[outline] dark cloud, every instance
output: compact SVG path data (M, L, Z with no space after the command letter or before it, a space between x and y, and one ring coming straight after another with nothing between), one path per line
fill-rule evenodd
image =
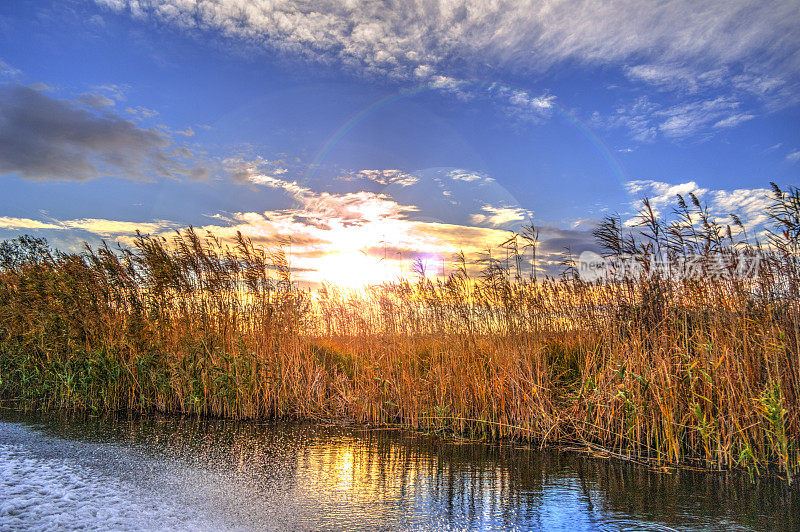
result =
M196 177L205 173L196 165L189 167L185 154L174 154L170 137L153 128L143 128L110 112L85 106L102 102L97 98L82 97L77 101L57 99L29 87L18 85L0 86L0 174L16 174L29 180L84 180L107 175L143 180L184 175Z
M86 106L96 109L101 109L105 107L109 107L115 105L114 100L100 94L92 93L87 93L79 96L76 101Z
M552 253L557 254L569 250L573 253L578 254L584 251L591 251L598 252L602 251L602 247L597 244L591 237L587 238L582 238L558 237L556 238L548 239L541 242L540 251L544 253Z
M568 249L574 254L579 254L584 251L591 251L600 252L601 248L592 234L592 229L565 229L552 226L548 226L541 229L539 246L537 248L540 253L547 255L554 255L558 256Z

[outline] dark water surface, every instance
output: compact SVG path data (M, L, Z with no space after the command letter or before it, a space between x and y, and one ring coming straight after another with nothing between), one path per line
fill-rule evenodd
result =
M800 530L800 493L774 478L751 482L747 477L686 472L658 473L630 464L587 457L577 453L474 444L454 444L442 439L400 431L292 423L254 423L162 417L97 419L59 415L32 415L0 411L0 530L100 529L109 530L397 529L646 530L750 530L773 529Z

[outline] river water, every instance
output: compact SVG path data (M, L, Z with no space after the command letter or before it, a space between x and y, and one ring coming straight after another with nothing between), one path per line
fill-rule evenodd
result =
M100 529L105 530L227 530L462 529L621 530L800 530L800 493L776 478L753 481L743 476L688 472L656 473L640 466L563 451L544 451L519 446L460 443L398 430L381 430L308 423L254 423L162 417L102 419L61 415L34 415L0 411L0 530Z

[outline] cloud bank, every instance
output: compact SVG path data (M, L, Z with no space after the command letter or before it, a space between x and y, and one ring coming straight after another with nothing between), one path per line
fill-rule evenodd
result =
M453 65L477 60L488 68L501 67L541 71L558 62L573 60L585 63L632 62L646 58L656 71L635 73L641 77L670 77L657 69L676 61L708 69L710 65L755 64L789 69L795 74L800 66L800 59L795 55L800 39L796 30L800 16L794 0L754 2L739 0L701 2L678 0L654 3L624 0L606 2L509 0L452 2L444 0L421 2L362 0L342 1L330 0L242 1L234 0L95 0L98 4L140 19L152 19L186 29L214 30L233 39L322 62L336 62L368 72L404 77L425 77L449 73Z
M540 81L557 67L614 67L633 84L669 93L677 99L670 103L630 102L596 124L627 127L633 139L645 143L659 137L679 139L699 134L712 135L797 102L800 83L800 11L795 0L734 0L642 2L638 0L585 1L577 0L406 1L402 0L249 0L93 0L96 4L134 19L167 26L242 49L260 51L290 59L319 63L361 76L382 78L405 84L423 84L463 100L488 97L506 114L524 121L538 122L550 116L556 96L546 93L536 94L490 81L531 76ZM468 81L482 80L479 86Z
M98 94L84 94L73 100L58 99L27 86L13 84L0 87L0 174L15 174L25 179L36 180L85 180L108 175L141 180L181 176L202 177L207 173L203 167L188 164L191 154L173 144L168 135L154 128L142 127L113 113L109 108L113 106L113 100Z

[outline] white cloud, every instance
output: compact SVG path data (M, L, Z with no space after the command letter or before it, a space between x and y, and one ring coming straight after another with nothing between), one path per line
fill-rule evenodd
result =
M606 121L598 114L593 116L593 122L599 125L606 125L612 127L625 127L630 131L633 139L640 142L650 142L654 140L658 133L658 128L653 122L653 113L660 107L652 102L646 97L640 97L630 106L617 108L616 113Z
M55 230L59 231L70 230L77 230L89 232L100 237L131 236L138 230L144 233L156 233L177 228L177 224L167 221L133 222L92 218L88 218L69 220L54 220L44 221L26 218L0 217L0 229L16 231L33 230Z
M473 224L480 225L488 225L494 227L499 227L506 226L529 219L531 215L530 211L516 207L498 207L490 205L484 205L482 208L483 213L478 213L470 215L470 220Z
M740 93L753 95L765 103L768 109L774 110L787 105L797 103L798 97L795 84L789 84L785 78L774 75L762 74L745 73L733 77L732 80L734 89ZM796 72L787 72L790 77L794 74L796 78Z
M739 102L724 98L717 98L710 100L702 100L676 106L653 113L657 117L664 120L657 126L663 134L670 137L682 137L687 136L714 122L723 123L733 116L738 116L738 112L732 115L739 106Z
M701 71L677 64L641 64L626 67L625 72L630 79L641 81L667 89L683 91L693 93L705 88L721 86L725 81L728 70L721 68L705 71Z
M295 181L290 181L281 179L272 175L255 173L249 177L249 181L254 184L266 186L273 188L283 189L292 195L299 195L309 191L307 188L300 185Z
M743 95L760 100L770 111L796 101L800 64L800 13L794 0L770 0L762 2L715 0L699 4L693 0L670 0L653 4L626 0L587 2L580 0L497 0L493 2L436 0L409 3L399 0L283 0L202 0L94 0L103 7L191 31L242 44L250 49L335 66L359 75L425 84L465 100L488 95L466 80L521 73L541 73L558 64L620 67L629 79L684 95L699 95L702 90L714 92L687 104L697 109L664 108L665 116L640 115L632 108L622 117L610 117L609 122L625 121L635 140L650 142L660 134L675 138L739 124L754 114L738 107ZM504 111L518 118L536 121L549 116L554 96L489 85L488 96L497 100ZM710 113L702 107L720 99L737 102L737 111Z
M755 228L758 233L769 218L764 212L773 202L771 189L762 188L726 190L722 189L711 189L703 188L693 181L675 184L649 180L638 180L626 183L627 192L636 198L632 206L637 210L641 207L640 200L647 197L657 214L666 215L665 209L676 205L677 195L681 194L689 204L688 194L693 194L707 207L710 214L717 218L720 223L732 224L731 214L738 215L748 231ZM628 222L629 225L635 221L632 217Z
M633 139L642 142L649 142L661 135L665 137L679 139L716 129L733 127L754 118L754 114L741 111L742 103L729 97L719 97L708 99L694 99L687 102L666 107L645 97L640 97L632 105L620 107L615 114L604 121L601 117L596 120L599 124L614 127L623 127L629 130Z
M440 89L455 91L462 85L465 83L464 81L450 76L434 75L429 78L429 83L432 87ZM419 69L415 69L415 73L417 73Z
M241 184L256 184L285 189L291 194L297 194L306 189L294 181L290 181L278 176L284 176L288 171L283 160L269 160L262 157L257 157L253 159L247 159L242 156L234 156L222 160L222 166L234 182Z
M463 170L451 170L447 175L452 179L458 181L472 182L490 179L485 176L481 174L467 171Z
M694 181L690 181L685 183L673 184L650 180L635 180L627 182L625 186L628 192L637 199L635 205L638 209L638 201L643 198L648 198L653 208L656 212L660 212L665 207L674 204L677 195L687 196L691 193L700 198L704 196L708 191L708 189L702 188Z
M384 186L391 185L398 185L402 187L407 187L413 185L419 181L417 177L406 173L396 169L370 170L357 171L357 177L371 181ZM347 181L349 178L345 178Z
M793 151L786 155L786 160L793 163L799 160L800 160L800 149Z
M739 113L730 116L719 121L715 123L713 127L718 128L727 128L734 127L739 124L752 119L756 116L749 114L743 113Z
M4 216L0 218L0 228L8 230L30 230L53 229L61 229L62 225L25 218L11 217Z
M726 223L731 223L729 215L734 214L740 217L745 225L749 228L762 226L769 220L766 210L775 201L771 189L757 188L755 189L736 189L731 191L721 190L711 191L709 201L711 209Z
M622 0L610 2L581 2L577 0L469 2L434 1L422 3L367 0L305 2L301 0L271 1L207 0L199 3L182 0L95 0L100 5L138 17L150 17L183 28L214 28L225 37L323 62L335 61L364 72L406 77L433 74L453 75L447 71L451 64L479 59L481 63L505 67L540 70L567 59L596 64L626 61L633 58L651 60L632 74L644 78L662 80L667 75L657 69L677 64L707 72L702 66L744 64L797 70L800 62L795 54L800 38L795 30L800 19L794 0L777 0L754 3L741 0L698 3L692 0L675 0L650 4Z
M642 64L625 67L625 73L629 79L643 82L661 89L675 92L684 96L698 94L702 92L724 94L727 99L755 99L771 110L797 102L798 98L793 89L794 84L790 80L795 72L780 71L776 74L755 73L748 71L736 75L733 67L725 66L707 69L693 67L680 63L674 64Z
M500 101L505 107L506 112L510 115L520 118L537 121L542 118L548 117L555 103L555 96L546 94L540 95L533 95L529 92L522 89L512 88L498 84L493 84L488 88L489 95Z
M172 230L178 227L174 222L164 221L159 220L150 222L133 222L103 219L89 218L70 220L59 222L64 229L75 229L89 232L103 237L124 236L133 235L137 230L148 235L167 230Z

